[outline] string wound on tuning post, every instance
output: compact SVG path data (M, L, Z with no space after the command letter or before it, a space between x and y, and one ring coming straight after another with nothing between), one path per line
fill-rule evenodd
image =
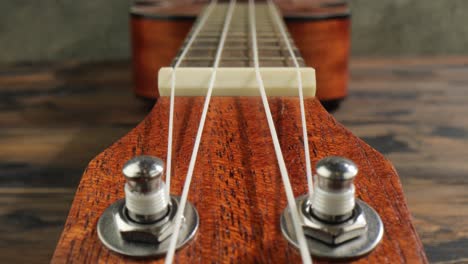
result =
M319 161L316 166L317 176L317 181L311 201L311 209L314 216L324 221L331 222L342 222L348 219L352 216L355 205L355 188L353 184L353 181L358 172L357 166L350 160L340 157L335 157L327 157Z
M312 255L327 258L340 259L353 258L365 255L374 249L383 237L383 224L378 214L368 205L355 197L355 188L353 182L358 173L358 168L352 161L342 157L330 156L319 161L316 168L317 174L313 196L309 200L309 194L296 198L297 208L286 207L281 217L281 228L284 236L291 243L297 246L297 241L292 227L290 214L291 210L296 210L300 215L300 222L306 236L309 249Z
M150 223L158 220L167 215L169 208L169 203L167 189L162 178L164 170L164 164L162 160L156 157L144 156L138 156L128 161L124 166L122 171L126 178L125 191L125 208L126 206L128 216L134 221L140 223Z

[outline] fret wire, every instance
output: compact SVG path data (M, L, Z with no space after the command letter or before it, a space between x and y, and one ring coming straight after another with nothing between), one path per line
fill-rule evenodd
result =
M260 56L258 57L266 61L289 61L289 60L293 61L293 58L289 57L262 57ZM207 61L212 59L208 57L192 57L188 59L186 59L181 63L186 62L206 61ZM249 60L249 57L239 57L241 58L235 57L224 57L220 60L227 61L235 61L237 60L242 61Z
M257 30L258 43L260 50L260 63L262 67L294 67L294 64L288 52L287 44L283 38L279 35L277 26L271 18L267 4L257 4L258 32ZM226 38L225 49L222 60L221 67L244 67L251 66L252 62L244 63L245 58L251 60L252 54L251 48L249 44L250 38L248 33L247 12L247 5L238 4L232 22L230 31ZM220 3L212 18L210 16L207 26L201 30L193 44L189 49L185 62L181 63L181 67L208 67L210 62L214 60L215 51L218 43L218 38L222 29L221 20L223 10L226 10L226 6ZM298 49L293 43L291 36L287 33L287 40L292 47L301 67L306 66ZM180 51L174 60L177 61L180 59ZM272 54L275 57L282 57L282 59L271 59ZM236 59L240 61L235 63L230 60ZM185 42L181 50L187 48ZM203 58L206 61L202 62Z
M217 50L213 47L191 47L189 52L193 51L197 51L206 50L210 51ZM247 52L252 52L249 50L242 49L238 47L230 47L230 48L226 50L235 51L239 51L239 50ZM261 48L263 49L261 50L270 50L268 51L276 50L274 51L278 50L278 47L270 47L266 46ZM300 53L298 49L295 49L296 53L300 55ZM176 58L178 59L177 55ZM298 58L302 59L301 57Z

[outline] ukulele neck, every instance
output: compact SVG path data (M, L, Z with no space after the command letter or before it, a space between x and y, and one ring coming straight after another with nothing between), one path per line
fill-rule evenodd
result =
M257 3L255 7L256 39L257 39L259 65L268 95L273 96L297 96L298 90L297 72L299 71L302 78L304 95L309 98L315 95L315 70L305 66L304 61L290 36L282 19L275 19L275 12L279 12L277 8L264 3ZM207 90L202 87L207 87L209 78L213 71L213 67L221 38L229 3L217 3L212 9L206 8L198 19L177 55L173 60L171 67L162 68L159 73L159 91L161 96L170 96L172 74L176 73L176 96L203 96ZM231 23L228 30L217 70L217 78L213 96L258 96L258 85L255 78L254 61L252 46L252 34L250 26L248 3L237 3L234 9ZM294 54L299 67L297 68L291 55L288 44ZM286 30L287 39L282 35L281 26Z

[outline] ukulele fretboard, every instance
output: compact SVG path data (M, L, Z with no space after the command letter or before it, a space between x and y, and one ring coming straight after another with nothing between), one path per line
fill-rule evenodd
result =
M173 61L174 66L185 48L189 49L186 55L180 65L180 67L210 67L213 65L225 19L228 8L228 4L218 4L207 19L205 24L190 47L187 46L188 41L193 33L189 34L177 57ZM271 16L271 12L267 4L257 4L256 9L257 39L259 51L259 59L261 67L294 67L293 61L289 54L288 49L277 25ZM220 67L252 67L253 63L251 43L252 41L249 27L248 12L248 4L238 3L235 8L230 28L228 32L220 63ZM293 41L288 33L288 40L292 46L300 66L304 67L305 65L299 51L295 46Z
M160 68L158 79L159 96L169 96L173 86L176 96L205 96L214 69L216 69L216 77L213 88L213 96L259 96L258 85L254 65L253 38L253 27L256 34L259 67L267 94L271 96L297 96L299 83L298 72L302 83L304 96L311 97L315 95L315 72L313 68L307 67L285 26L276 7L263 3L255 4L254 23L249 15L249 7L247 3L237 3L232 10L232 19L229 24L225 24L229 9L229 3L216 3L206 8L198 18L178 54L174 59L171 67ZM214 66L218 50L222 50L218 67ZM222 35L226 35L224 45L220 45ZM291 52L297 60L299 68L295 65ZM286 37L282 33L286 31ZM228 26L227 31L224 26Z

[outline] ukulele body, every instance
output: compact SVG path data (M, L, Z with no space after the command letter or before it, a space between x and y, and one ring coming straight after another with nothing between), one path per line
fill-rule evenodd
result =
M279 1L278 5L282 10L288 29L306 64L316 70L317 89L316 96L326 108L332 108L347 95L348 75L348 63L350 43L350 14L346 3L331 5L324 1L309 1L306 6L293 7L288 1ZM176 0L173 4L164 5L151 2L145 4L135 3L130 14L134 85L134 92L140 97L152 99L157 99L159 95L157 88L158 81L157 76L158 70L162 67L167 67L176 55L186 36L189 32L197 16L205 4L198 2L187 5L179 5Z

